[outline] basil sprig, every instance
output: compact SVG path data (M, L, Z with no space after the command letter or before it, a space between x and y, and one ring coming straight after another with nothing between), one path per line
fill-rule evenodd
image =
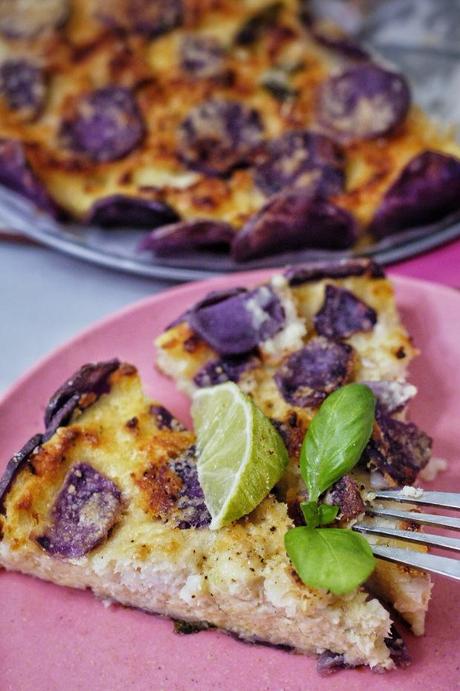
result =
M295 569L303 582L312 587L326 589L337 595L342 595L351 591L367 579L375 565L375 560L368 542L359 534L348 529L332 528L319 528L297 527L287 532L285 539L285 543L287 551Z
M303 442L300 457L300 467L302 476L307 486L310 502L317 501L321 494L356 465L370 437L374 420L375 400L373 393L368 387L361 384L349 384L337 390L326 399L313 419Z
M337 516L338 507L319 503L320 495L356 465L371 435L375 411L375 397L368 387L355 383L344 386L328 396L313 419L303 442L300 459L300 471L308 489L309 501L302 503L301 507L307 526L290 529L285 536L286 550L298 574L304 583L313 587L326 589L336 594L341 595L351 591L366 580L375 567L375 560L368 542L360 535L350 530L317 527L331 523Z

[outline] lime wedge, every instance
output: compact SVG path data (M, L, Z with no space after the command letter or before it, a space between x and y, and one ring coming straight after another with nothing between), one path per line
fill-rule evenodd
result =
M197 437L198 459L198 477L205 496L205 502L212 518L210 529L218 529L236 520L252 511L264 498L281 477L288 462L288 455L281 437L268 419L242 391L232 381L217 386L201 389L193 396L192 415Z

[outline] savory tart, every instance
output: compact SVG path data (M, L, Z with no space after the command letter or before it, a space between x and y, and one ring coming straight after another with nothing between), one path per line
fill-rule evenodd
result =
M99 597L203 626L217 626L245 639L292 647L299 652L320 655L320 670L362 664L381 670L408 663L407 653L386 608L362 587L344 596L305 586L292 568L284 546L284 534L294 525L286 503L270 493L251 514L219 530L209 530L210 518L197 477L194 437L163 406L144 397L135 367L114 361L83 366L53 395L46 408L44 433L37 434L12 458L0 483L0 564L7 569L18 570L62 585L90 589Z
M335 488L345 505L340 518L349 525L362 511L366 500L374 487L411 485L431 457L431 439L413 423L406 420L407 405L417 389L407 381L407 367L417 352L398 315L392 286L379 266L366 260L350 260L333 263L315 264L290 268L260 286L211 293L181 316L156 340L158 368L172 378L180 389L191 395L197 389L231 381L236 382L274 423L284 438L290 457L289 467L276 490L288 505L290 517L299 520L299 505L305 497L305 487L299 474L299 454L304 435L319 406L329 393L349 382L366 383L375 393L378 403L373 435L356 469ZM431 586L429 576L420 571L380 561L370 580L371 587L395 608L411 625L415 634L423 633Z
M281 471L251 508L217 525L201 469L205 453L201 442L159 403L145 398L135 367L117 360L85 365L56 391L45 408L44 431L32 437L10 461L0 482L0 565L64 585L91 589L97 596L202 626L217 626L245 640L288 646L299 652L318 655L321 672L364 664L380 670L409 664L408 653L394 625L391 607L410 624L415 634L422 634L431 588L427 573L378 560L364 578L345 592L307 583L290 552L285 537L302 528L307 485L299 460L302 442L333 397L361 382L373 401L368 433L356 457L358 464L330 484L321 501L334 512L328 522L342 535L357 519L379 521L363 517L374 487L411 485L430 458L431 439L406 418L407 404L417 391L406 379L408 364L417 352L399 319L391 286L380 267L364 259L290 268L258 286L211 293L178 318L156 341L158 366L189 394L198 391L194 403L227 386L244 398L271 431L263 442L270 445L269 457L283 449ZM212 414L221 435L223 411L211 405ZM264 463L260 452L253 462Z
M120 226L150 230L142 246L160 255L203 248L230 251L235 261L244 261L287 250L309 247L342 250L438 220L460 208L460 150L453 138L429 121L411 102L409 85L402 75L326 25L315 22L305 5L294 0L169 0L115 0L0 0L0 183L32 200L45 213L107 227Z

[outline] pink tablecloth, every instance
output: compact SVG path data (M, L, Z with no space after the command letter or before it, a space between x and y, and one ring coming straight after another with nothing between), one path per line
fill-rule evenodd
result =
M460 288L460 240L457 240L437 249L426 253L406 261L391 265L390 269L390 273L423 279L444 284L456 288Z

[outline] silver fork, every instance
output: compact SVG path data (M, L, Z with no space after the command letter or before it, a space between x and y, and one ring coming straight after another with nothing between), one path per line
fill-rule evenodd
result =
M382 559L403 564L460 580L460 560L397 547L370 544L374 555ZM353 526L353 530L363 533L372 534L395 539L460 552L460 539L427 533L370 524L359 522ZM455 530L460 530L460 518L418 512L411 510L406 511L392 507L384 508L369 506L366 510L366 515L390 519L404 520L411 523ZM420 506L428 506L460 510L460 494L447 492L424 491L420 496L415 498L408 496L401 491L387 490L375 492L376 500L384 502L388 500Z

